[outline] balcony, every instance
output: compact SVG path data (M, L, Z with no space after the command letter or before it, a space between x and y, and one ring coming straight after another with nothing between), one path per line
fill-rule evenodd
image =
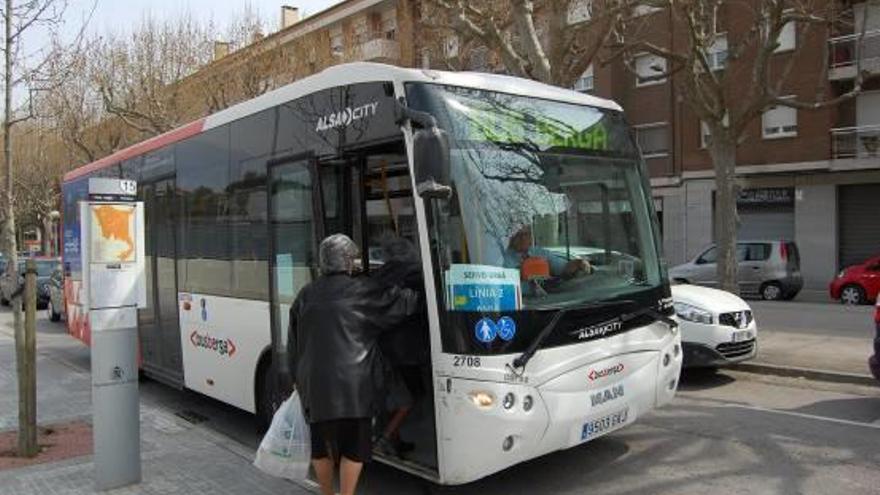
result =
M862 34L854 34L836 37L829 40L829 51L830 57L829 64L829 80L841 80L854 79L857 74L857 70L866 71L870 74L880 74L880 30L866 31L862 38Z
M399 63L400 55L400 45L398 41L392 37L386 36L385 33L376 33L356 47L350 58L351 61L369 61L395 64Z
M880 156L880 125L873 125L869 126L853 127L831 129L832 141L832 159L848 159L875 158Z

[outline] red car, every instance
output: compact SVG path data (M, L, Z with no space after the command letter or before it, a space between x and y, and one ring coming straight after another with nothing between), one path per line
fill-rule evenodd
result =
M841 271L831 283L829 289L832 299L838 299L844 304L868 304L876 300L880 289L880 256L874 257L859 265L850 266Z
M880 382L880 296L877 300L874 318L876 330L873 347L874 353L869 359L869 367L874 377Z

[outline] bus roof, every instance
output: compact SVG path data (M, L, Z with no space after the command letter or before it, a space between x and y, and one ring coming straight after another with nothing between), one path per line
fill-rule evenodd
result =
M314 75L298 80L279 88L126 148L69 172L64 177L65 183L95 171L154 150L267 109L328 88L351 84L385 81L404 83L409 82L422 82L474 88L558 101L620 111L621 107L613 101L531 80L504 75L473 72L452 72L403 68L378 63L359 62L332 66Z

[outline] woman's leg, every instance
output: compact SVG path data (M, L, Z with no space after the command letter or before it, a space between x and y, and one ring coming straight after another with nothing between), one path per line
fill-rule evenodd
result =
M325 457L318 459L312 459L312 465L315 471L322 495L335 495L333 482L334 480L334 463L332 457Z
M363 465L363 463L351 460L343 456L341 459L340 472L340 495L354 495L355 491ZM332 479L332 470L331 472L331 481Z

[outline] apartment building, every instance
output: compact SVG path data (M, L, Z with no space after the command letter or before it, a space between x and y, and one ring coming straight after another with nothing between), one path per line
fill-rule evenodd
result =
M737 152L737 171L743 186L738 201L740 239L794 239L799 245L806 290L823 291L840 268L862 261L880 252L880 161L877 151L880 131L880 80L869 79L863 94L838 106L808 111L779 106L768 110L750 125ZM694 257L714 240L714 174L706 145L710 137L704 124L696 117L670 81L651 79L651 68L663 63L647 54L634 60L635 75L618 63L595 71L591 92L619 101L633 124L651 174L654 197L663 230L665 255L671 266ZM833 32L823 28L801 33L802 26L790 23L782 31L772 65L779 71L794 56L794 74L784 87L784 93L811 102L818 94L828 101L852 89L858 65L876 75L880 67L880 12L865 16L864 4L856 3L851 12L854 22L841 23L849 32ZM676 38L668 11L651 11L652 41L670 46L684 46L684 41ZM718 31L734 36L752 28L751 20L731 9L718 17ZM709 59L718 70L726 70L727 44L722 35ZM861 49L855 46L865 18L869 21ZM746 89L751 82L746 72L736 86Z
M781 107L768 110L750 125L737 152L738 172L743 188L738 201L741 239L791 239L799 244L806 290L823 291L838 269L880 252L880 82L870 79L863 93L839 106L807 111ZM420 0L346 0L302 20L291 6L282 10L282 29L237 52L221 58L194 76L241 69L243 62L270 53L283 53L283 61L261 75L278 85L312 74L334 64L355 61L372 61L411 67L451 68L503 72L499 58L481 46L465 46L456 36L429 28L430 19L421 19ZM653 79L650 72L660 62L647 55L634 59L635 73L621 62L589 68L573 88L619 101L634 127L652 178L653 192L663 231L666 259L673 265L693 257L714 240L714 173L706 147L707 129L691 111L671 81ZM796 77L791 77L785 92L808 101L819 93L830 99L851 89L858 68L880 76L880 12L868 12L864 3L852 2L851 21L836 30L814 29L806 36L795 23L784 28L773 63L780 66L795 56ZM685 45L666 10L643 9L638 13L650 20L650 41L672 47ZM751 19L732 10L718 17L718 31L734 36L751 28ZM723 36L711 58L719 71L727 69L726 44ZM860 47L856 43L864 29L865 35Z

